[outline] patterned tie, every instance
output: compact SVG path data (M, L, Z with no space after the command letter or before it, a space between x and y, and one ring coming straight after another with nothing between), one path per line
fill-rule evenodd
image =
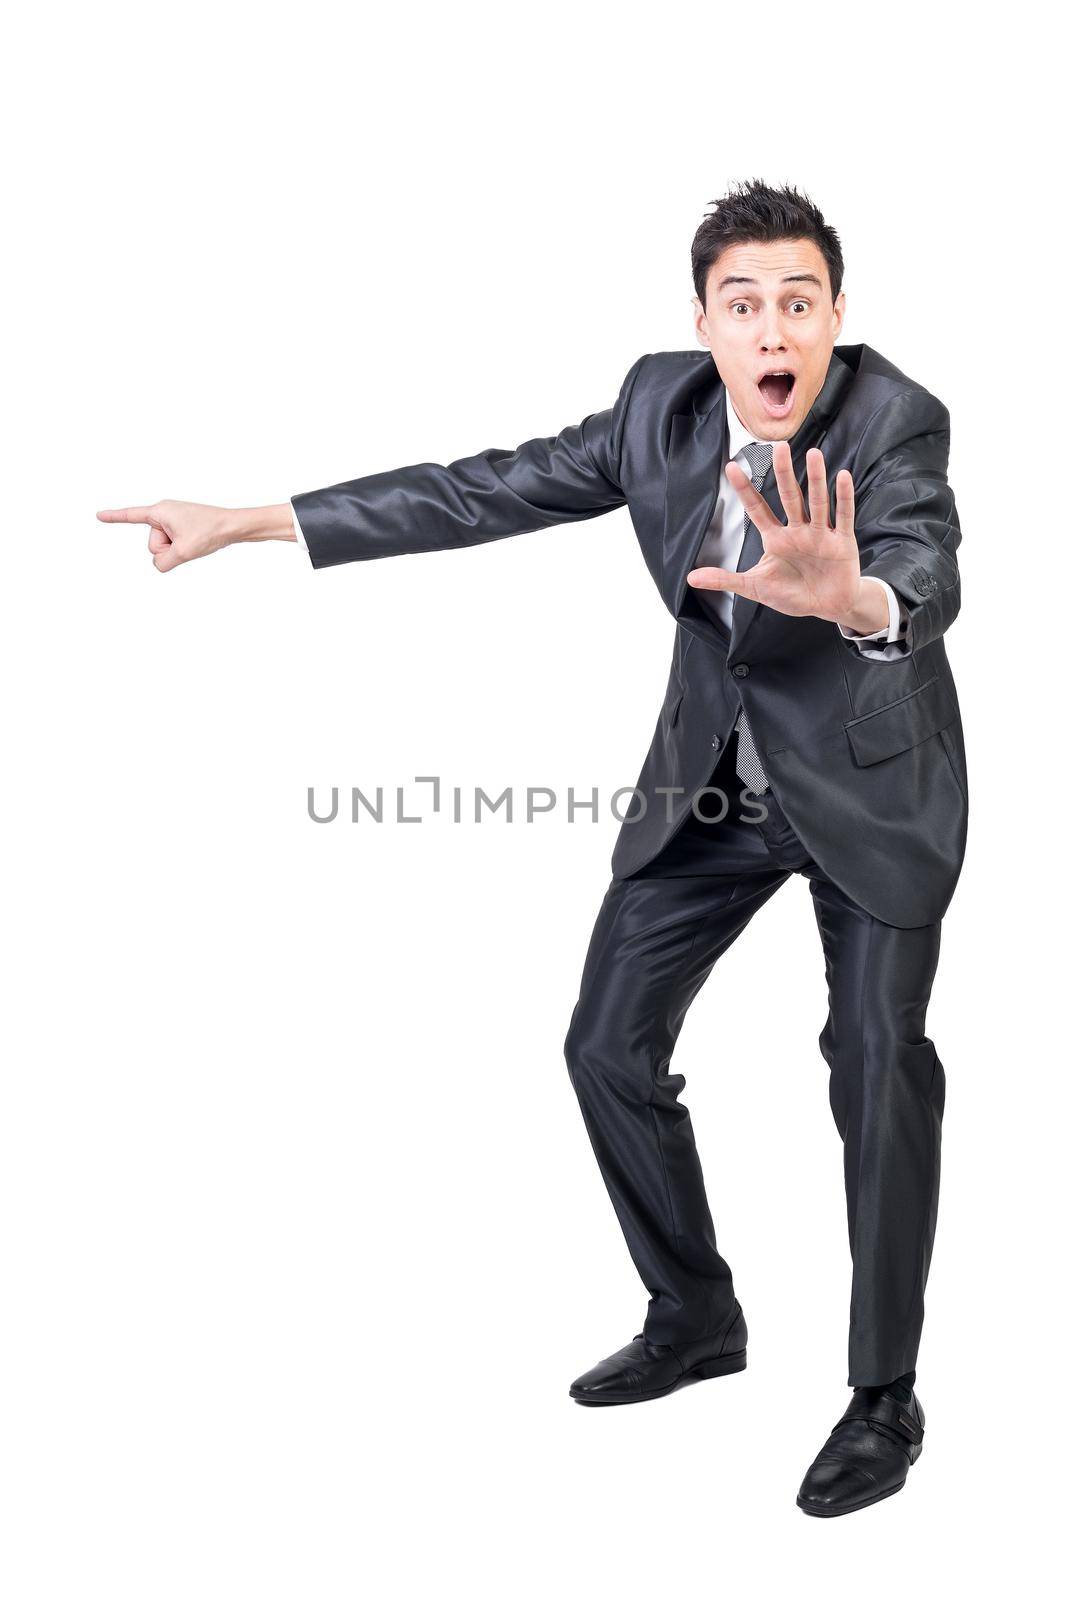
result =
M744 710L740 710L736 725L737 735L736 771L743 784L756 794L762 794L767 790L769 781L756 749ZM752 470L752 482L755 489L760 490L771 466L772 456L772 444L756 442L746 446L739 452L749 463ZM743 550L753 524L747 514L744 519Z

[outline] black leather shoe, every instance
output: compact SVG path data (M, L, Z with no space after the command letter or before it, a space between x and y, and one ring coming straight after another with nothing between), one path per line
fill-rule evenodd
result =
M914 1393L906 1405L896 1400L889 1389L859 1389L806 1474L796 1502L809 1515L828 1517L848 1513L878 1502L902 1489L909 1468L921 1454L925 1417Z
M672 1345L653 1344L640 1334L627 1346L608 1357L573 1382L569 1392L572 1398L584 1405L612 1405L638 1402L657 1398L689 1383L742 1370L746 1365L747 1326L739 1304L725 1330L699 1341Z

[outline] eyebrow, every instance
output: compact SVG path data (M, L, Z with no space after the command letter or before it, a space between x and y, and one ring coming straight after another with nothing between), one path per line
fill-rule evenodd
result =
M800 282L810 283L822 288L821 280L815 275L810 273L798 273L783 277L780 282L784 284ZM735 275L728 275L721 279L716 287L720 290L727 286L737 284L744 284L749 285L756 284L757 280L750 277Z

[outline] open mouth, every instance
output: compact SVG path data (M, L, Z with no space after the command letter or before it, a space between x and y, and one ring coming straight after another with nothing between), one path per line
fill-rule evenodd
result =
M759 381L758 388L769 415L776 417L786 416L792 407L795 379L794 374L787 372L773 372L765 374Z

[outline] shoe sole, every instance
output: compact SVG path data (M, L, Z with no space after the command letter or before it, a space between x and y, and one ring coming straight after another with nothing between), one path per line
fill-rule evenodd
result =
M673 1383L655 1391L616 1396L599 1397L569 1390L570 1397L581 1405L597 1407L637 1403L660 1398L694 1382L726 1375L744 1370L747 1365L746 1350L704 1361L678 1377Z
M817 1508L804 1501L799 1494L795 1503L808 1515L825 1518L843 1515L866 1508L887 1498L903 1489L906 1480L904 1478L900 1483L869 1498L849 1506L837 1508ZM913 1466L922 1452L922 1444L916 1449L916 1455L913 1459Z

